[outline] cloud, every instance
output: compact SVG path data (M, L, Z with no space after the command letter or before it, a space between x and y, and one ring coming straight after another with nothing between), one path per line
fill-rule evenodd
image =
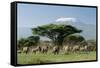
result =
M62 17L57 19L56 18L56 22L76 22L76 18L71 18L67 17L69 18Z

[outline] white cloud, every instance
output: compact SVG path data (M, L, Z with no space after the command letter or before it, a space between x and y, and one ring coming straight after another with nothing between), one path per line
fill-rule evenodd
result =
M70 17L66 18L63 17L56 19L56 22L76 22L76 18L68 18Z

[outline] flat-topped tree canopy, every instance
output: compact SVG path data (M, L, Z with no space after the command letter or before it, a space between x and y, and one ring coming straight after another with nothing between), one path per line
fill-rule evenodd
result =
M46 25L39 26L35 28L32 28L32 33L37 35L44 36L50 39L51 39L55 46L56 45L62 45L64 38L69 35L76 33L79 33L83 31L78 29L75 27L70 25L60 24L48 24Z
M82 36L78 34L73 34L71 35L70 35L64 38L64 43L70 45L74 45L72 44L76 45L74 44L80 44L84 42L86 42L85 38Z

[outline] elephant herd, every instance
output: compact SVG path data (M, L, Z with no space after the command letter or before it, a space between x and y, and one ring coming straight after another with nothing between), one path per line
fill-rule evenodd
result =
M42 46L28 47L23 47L22 50L17 50L18 53L22 53L22 52L27 54L28 53L35 53L33 54L39 53L48 54L46 53L50 52L54 54L57 54L62 53L67 54L73 52L71 53L82 52L80 51L85 52L87 52L96 50L96 46L87 45L83 46L76 45L72 46L65 45L61 47L59 46L51 46L53 47L47 46Z

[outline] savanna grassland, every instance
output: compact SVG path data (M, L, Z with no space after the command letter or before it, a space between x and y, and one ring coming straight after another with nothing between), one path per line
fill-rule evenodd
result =
M24 54L26 53L17 54L17 58L19 58L17 60L18 64L35 64L48 63L62 62L66 62L79 61L83 61L96 60L96 52L94 51L92 51L88 53L83 52L77 53L64 54L60 54L56 55L51 53L44 54L40 53L34 54L35 53Z
M79 34L83 31L79 29L78 29L75 27L71 25L67 25L61 24L63 25L59 24L61 25L53 24L47 24L45 25L39 26L35 28L32 28L32 33L33 35L26 38L22 38L17 41L17 63L20 64L38 64L49 63L64 62L81 61L97 60L96 59L96 40L94 39L87 40L82 36ZM48 38L50 40L41 40L41 36L44 37Z

